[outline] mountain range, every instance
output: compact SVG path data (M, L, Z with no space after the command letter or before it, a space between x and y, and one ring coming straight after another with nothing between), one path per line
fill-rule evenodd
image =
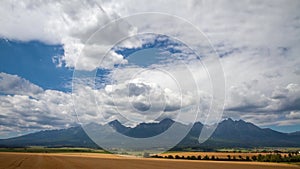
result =
M182 141L177 144L173 149L177 150L189 148L196 149L232 148L237 147L249 148L258 147L300 147L300 132L288 133L283 133L267 128L261 128L251 123L241 120L235 121L229 118L220 122L213 134L206 142L199 145L198 138L203 127L203 124L199 122L193 124L189 132ZM37 132L13 138L4 139L0 139L0 147L21 147L34 146L57 147L84 147L97 148L98 146L90 139L81 126L76 126L71 128L56 130L49 130ZM142 123L134 127L126 127L116 120L108 123L114 130L124 135L137 138L145 138L155 136L163 132L176 122L170 119L165 119L157 123ZM186 127L188 126L180 123L181 126Z

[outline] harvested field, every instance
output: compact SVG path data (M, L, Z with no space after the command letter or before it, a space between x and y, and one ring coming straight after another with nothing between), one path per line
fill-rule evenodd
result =
M16 168L21 169L32 169L36 168L51 169L59 168L58 169L84 169L88 168L107 169L164 169L168 168L177 169L231 169L237 168L250 169L287 169L300 168L296 166L285 164L269 163L247 162L235 162L213 161L194 161L184 160L152 159L147 159L128 157L123 157L107 154L83 153L55 153L51 154L35 153L0 153L0 169L12 169Z

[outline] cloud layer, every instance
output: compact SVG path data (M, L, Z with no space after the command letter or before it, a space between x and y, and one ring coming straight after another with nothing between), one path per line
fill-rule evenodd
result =
M146 36L142 39L131 38L121 43L116 48L113 43L121 37L130 37L150 28L155 32L165 31L177 36L178 40L185 39L193 42L195 36L190 33L190 29L159 18L153 21L141 18L144 23L144 28L137 28L125 19L120 19L119 23L106 28L105 34L100 32L101 28L115 19L139 13L148 12L166 13L184 18L204 33L220 56L226 80L226 88L225 117L242 118L263 126L276 125L300 125L299 115L300 107L299 99L300 93L300 56L300 2L291 0L283 1L241 1L233 3L228 1L221 1L193 0L173 2L169 1L157 1L150 3L144 0L136 1L129 0L119 1L59 1L7 1L0 1L1 28L0 37L11 40L26 41L36 40L49 44L62 44L64 49L64 55L53 58L58 66L70 67L82 71L91 71L98 68L114 70L116 65L128 65L128 60L117 50L128 49L135 49L154 42L156 37ZM0 72L0 90L1 108L0 122L1 132L18 131L25 131L34 129L58 128L73 125L75 113L71 102L72 98L81 103L76 110L84 121L95 118L113 119L116 114L115 105L119 108L121 112L137 121L146 120L143 113L156 108L163 112L162 116L170 116L181 108L197 104L204 113L209 109L212 92L209 76L204 68L199 68L200 63L194 63L195 56L180 45L166 44L163 55L168 57L183 58L185 64L156 65L156 68L162 68L177 77L182 83L186 81L185 91L179 91L175 84L174 79L166 78L165 74L153 71L143 74L138 78L129 79L137 72L143 71L142 67L128 67L113 71L108 75L117 82L97 90L89 86L84 87L73 94L52 90L45 90L21 77ZM201 87L194 94L189 91L194 83ZM94 105L95 96L98 102L102 104L101 109ZM185 80L186 76L196 81ZM201 96L200 103L194 101L200 99L196 96ZM97 37L91 36L98 31ZM184 65L188 65L189 73ZM149 97L154 102L149 102ZM137 111L133 115L132 110Z
M1 78L0 83L1 85L0 105L0 113L1 111L0 120L0 135L3 137L9 136L10 133L20 133L29 132L47 129L52 129L63 128L73 126L77 123L74 117L74 113L71 100L71 95L67 93L62 92L53 90L45 90L16 75L12 75L4 73L1 73Z

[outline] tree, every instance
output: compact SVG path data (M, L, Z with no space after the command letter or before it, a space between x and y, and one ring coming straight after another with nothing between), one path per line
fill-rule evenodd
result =
M167 158L169 159L173 159L175 158L171 155L168 155Z
M264 156L264 160L262 161L270 162L271 160L272 155L270 154L266 154L268 155Z
M204 160L209 160L209 156L207 155L205 155L203 159Z
M263 157L260 153L257 157L257 161L263 161Z
M271 154L270 161L273 162L281 162L282 160L282 158L280 154L273 154L272 156Z
M252 156L252 160L255 161L257 160L257 158L254 154L254 156Z

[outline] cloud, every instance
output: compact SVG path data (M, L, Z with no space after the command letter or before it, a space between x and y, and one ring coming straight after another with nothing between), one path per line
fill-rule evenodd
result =
M300 111L299 102L299 85L291 83L286 86L270 88L274 90L270 92L262 91L258 91L249 87L241 86L233 89L230 93L229 99L226 106L225 111L225 116L227 116L245 120L261 126L281 126L298 125L300 121L299 120L299 109ZM255 88L255 84L251 86Z
M0 93L3 94L23 94L27 95L32 96L36 94L40 93L44 90L38 86L31 83L27 80L20 77L16 75L11 75L6 73L0 72Z
M300 88L298 84L291 83L284 87L277 87L268 95L262 91L256 91L245 85L238 87L232 87L230 94L228 105L226 108L227 111L250 112L277 112L279 113L287 111L292 111L296 110L296 111L300 110L299 102L300 98ZM256 85L251 85L252 87Z
M209 77L203 66L199 67L201 64L199 60L195 55L189 56L187 60L184 60L183 57L190 54L186 47L182 47L178 43L177 46L182 48L176 50L179 55L182 51L182 58L175 58L169 54L161 53L163 61L160 60L152 63L147 67L140 67L137 65L126 64L116 67L108 72L105 76L96 77L96 83L98 78L101 78L100 83L103 83L103 79L107 79L105 86L96 84L98 90L93 90L94 84L90 82L94 80L93 78L83 74L83 77L79 75L75 76L74 94L82 97L76 98L75 104L78 108L79 115L83 115L94 106L86 102L88 99L92 103L95 99L99 107L98 111L100 115L96 113L87 113L98 122L105 120L110 121L117 118L126 122L130 125L134 125L141 122L154 121L163 117L179 117L177 113L182 113L185 117L177 120L188 123L196 120L197 106L200 110L201 114L199 117L204 123L206 118L205 114L209 111L212 98L211 93L211 87L209 83ZM167 51L170 45L174 46L174 43L169 42L168 45L163 45L162 49ZM83 120L86 122L90 120L89 118ZM156 42L160 40L154 38ZM91 73L92 76L96 73ZM154 56L148 56L153 58ZM194 111L190 111L192 108ZM162 38L158 36L157 38ZM153 53L152 55L157 55ZM121 50L122 48L117 49Z
M245 120L253 123L262 127L277 126L289 126L298 125L300 122L299 118L293 117L294 118L290 118L290 116L291 112L281 112L281 114L277 113L267 112L263 113L259 113L259 114L254 112L254 113L243 114L239 116L241 118Z
M285 116L289 119L300 119L300 111L291 111L290 113Z
M286 87L282 89L278 88L274 91L273 96L275 96L279 102L279 104L277 104L277 108L278 107L280 111L287 111L300 110L300 86L297 84L292 84L294 83L287 85ZM279 98L277 94L276 96L278 90L281 91L285 91L281 93L280 92Z
M49 129L65 128L76 125L78 123L86 123L97 122L103 124L115 119L123 120L126 125L135 125L140 122L153 121L162 117L175 117L183 109L183 113L190 113L191 119L181 119L186 122L194 121L193 114L196 112L188 112L189 106L196 105L196 94L191 92L183 91L174 85L174 81L169 75L153 69L145 72L141 68L136 68L131 71L132 75L140 71L144 72L137 77L131 76L122 76L125 74L118 74L115 78L118 82L99 89L94 89L89 87L90 83L85 84L77 87L73 93L66 93L61 91L51 90L45 90L27 80L15 75L1 73L1 85L2 95L0 95L0 110L2 113L0 117L0 127L6 130L1 132L4 135L13 132L21 133L40 130ZM209 104L210 97L206 101L203 96L202 103ZM128 70L124 69L121 71L129 75L130 68ZM164 79L164 83L161 83L161 79ZM130 121L124 119L126 116ZM157 77L151 79L148 77ZM77 114L79 120L77 122Z
M93 41L92 45L86 43L90 36L101 27L116 17L108 16L107 13L98 4L92 1L80 1L76 0L68 2L60 1L59 0L43 2L37 2L24 0L19 2L9 1L0 1L0 13L3 18L0 22L2 26L0 33L0 37L5 39L25 41L32 41L37 40L49 44L61 44L64 48L64 55L59 58L56 58L58 66L77 67L77 69L93 70L100 65L94 65L99 62L103 56L112 46L109 46L110 41L113 41L117 37L124 35L129 36L133 33L130 25L124 24L115 26L115 28L122 26L120 29L112 29L107 32L97 41ZM110 57L105 57L105 66L112 65L120 63L121 56L115 53L111 53ZM84 47L88 48L88 52L82 54ZM95 51L98 56L97 61L95 61ZM91 48L96 50L90 51Z
M173 90L165 86L161 86L160 83L152 81L145 81L140 79L141 77L109 85L107 85L104 89L94 90L89 87L79 87L74 91L75 99L75 106L80 117L84 118L82 122L87 123L92 122L89 120L105 123L114 119L118 119L127 123L127 125L135 125L142 122L156 121L161 116L168 117L166 116L173 117L181 111L181 109L188 109L188 107L196 104L195 94L189 93L180 93L180 90ZM85 114L88 114L90 109L98 106L100 109L93 109L94 113L90 113L91 119L85 118ZM180 119L186 122L195 119ZM96 106L94 99L97 102ZM168 79L164 80L168 82ZM147 72L148 74L152 72Z
M287 44L291 45L298 41L297 36L290 36L299 34L299 29L296 25L300 24L297 16L299 16L298 9L300 3L292 0L287 2L277 1L266 1L262 3L259 3L255 1L241 1L233 4L228 1L224 1L210 2L206 0L199 1L193 0L183 1L179 1L175 4L170 1L157 1L147 5L143 5L147 2L144 0L137 2L130 0L126 0L121 2L117 1L102 1L101 4L104 10L116 12L119 16L126 16L137 13L148 12L159 12L173 14L173 15L185 18L206 33L215 45L220 44L224 45L223 49L227 51L233 48L238 48L242 46L255 47L285 46ZM292 25L287 27L286 25ZM164 29L162 26L160 29Z
M25 95L0 95L1 104L0 109L2 113L2 117L0 119L0 127L7 127L7 132L25 132L41 130L46 129L53 129L70 127L75 125L75 121L74 114L71 110L70 95L64 94L66 93L50 90L48 90L41 93L34 95L35 98L30 97Z
M0 109L1 113L0 118L0 128L5 130L1 130L1 135L6 135L10 136L9 132L10 133L24 133L41 130L47 129L51 129L64 128L76 125L76 120L74 110L73 112L72 98L70 93L65 93L60 91L52 90L44 90L40 87L19 76L5 73L1 72L0 75L0 89L1 93L0 98Z
M2 27L0 35L5 38L24 41L39 40L46 43L55 44L61 43L64 38L71 35L78 37L83 36L89 30L101 23L105 23L105 18L102 18L102 14L95 3L90 3L87 1L74 1L70 2L56 1L41 2L27 1L22 1L18 2L12 1L1 1L1 15L6 17L1 22ZM43 12L45 11L52 11L50 12Z
M259 91L254 91L250 89L247 86L243 85L241 86L231 86L229 93L230 93L229 102L227 102L227 105L226 110L231 111L247 112L248 111L258 111L265 108L265 107L269 106L270 102L269 98L268 98L263 94Z
M159 12L166 13L185 18L205 33L212 42L215 48L222 56L226 56L237 53L244 50L261 53L268 49L269 54L275 52L279 49L282 54L292 51L298 47L299 42L298 35L300 34L299 23L299 15L298 10L300 6L300 2L291 0L287 2L277 1L267 1L258 3L254 1L243 1L233 4L227 1L219 1L212 3L206 0L198 1L193 0L183 1L179 1L175 4L171 1L159 1L146 5L144 0L138 2L130 0L121 1L78 1L64 2L59 0L43 2L21 1L17 3L13 1L1 1L1 11L3 18L1 21L2 28L0 32L0 37L11 39L25 41L38 40L46 43L57 44L62 44L66 53L60 59L65 62L67 67L73 67L77 64L79 69L84 69L91 70L95 68L95 64L87 64L84 62L75 62L81 57L89 63L94 63L95 57L87 55L82 57L80 54L90 36L100 28L114 19L139 13L146 12ZM98 51L98 62L103 57L102 54L106 52L109 48L108 44L123 36L130 36L144 30L136 30L134 26L125 21L121 21L116 25L111 26L112 29L104 34L100 34L101 38L92 43L101 47L97 49L103 49L107 46L106 50ZM171 31L181 39L189 39L192 43L194 35L189 33L188 28L172 26L172 22L164 21L159 22L160 17L153 21L158 24L148 23L154 33L163 29ZM141 46L141 42L135 41L135 43L127 44L127 47ZM119 63L118 55L117 57L108 61L112 64ZM257 51L257 49L262 49L262 51ZM163 22L164 26L159 24ZM43 11L51 11L50 13ZM175 29L168 29L172 27Z
M295 74L294 72L297 68L300 62L298 55L290 50L285 56L278 50L271 52L267 49L256 49L252 51L245 49L245 50L233 53L225 57L221 58L221 60L226 78L227 98L225 108L225 116L233 116L237 118L241 118L248 119L252 122L259 124L265 124L272 123L278 125L288 124L287 120L285 116L278 116L278 114L286 114L292 111L299 111L299 87L300 81L299 75ZM273 116L277 118L270 118L271 120L266 120L267 123L260 123L259 118L264 119L262 116L266 117ZM294 48L295 51L300 49L298 48ZM294 121L292 124L296 124Z

